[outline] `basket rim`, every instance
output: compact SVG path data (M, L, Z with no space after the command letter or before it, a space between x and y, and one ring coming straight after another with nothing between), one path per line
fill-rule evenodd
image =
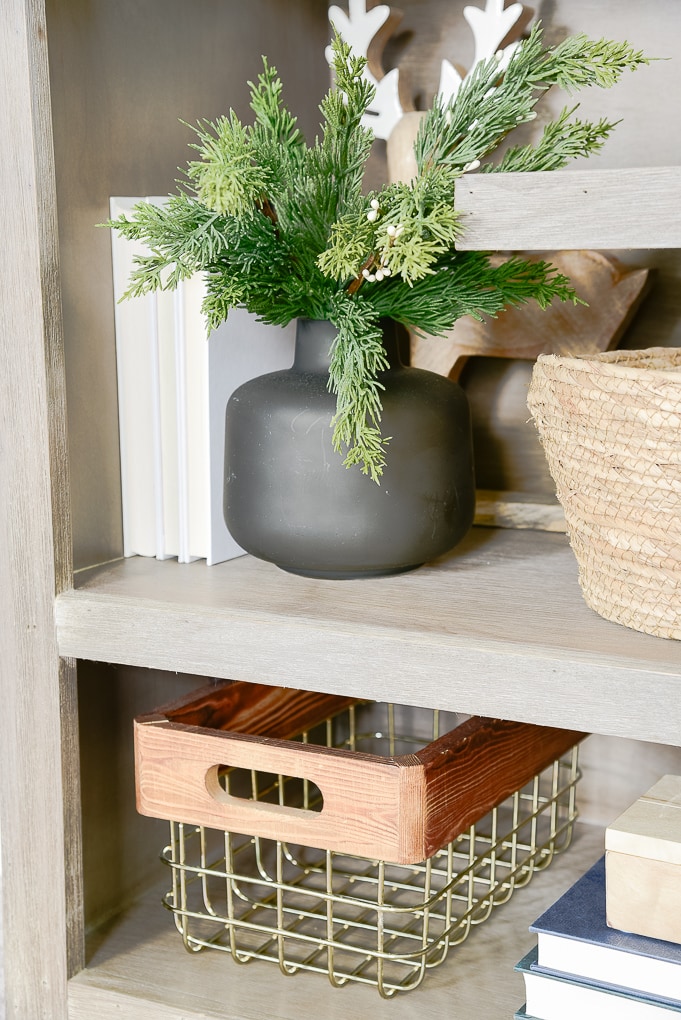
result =
M624 378L639 379L643 376L677 383L681 381L681 347L652 347L638 350L620 349L583 355L539 354L536 365L544 369L563 367L580 371L591 370L596 374ZM657 365L657 361L669 361L670 367L664 368Z

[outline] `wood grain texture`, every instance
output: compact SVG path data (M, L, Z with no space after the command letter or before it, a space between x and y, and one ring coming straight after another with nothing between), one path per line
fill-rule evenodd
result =
M178 725L220 730L271 738L287 739L308 730L356 703L357 699L336 695L321 695L313 692L255 684L246 684L230 681L226 683L213 683L200 690L191 692L179 701L159 707L149 718L152 722L160 717ZM147 720L142 716L138 721L143 726Z
M5 232L0 278L2 469L7 504L0 510L3 716L0 720L0 829L3 839L9 1020L63 1020L65 957L60 781L68 787L67 826L79 816L74 719L68 716L74 693L72 662L61 671L66 753L62 780L52 597L68 580L69 532L66 499L74 506L78 563L100 562L102 550L119 548L120 522L116 489L115 387L106 237L93 229L111 193L155 193L165 172L169 188L185 149L177 118L212 115L203 98L208 87L216 116L234 103L233 84L257 73L260 52L271 54L297 98L307 98L303 119L314 131L323 78L326 7L312 0L262 7L209 2L199 6L167 1L130 5L135 31L107 1L48 5L62 238L62 294L57 287L45 25L40 1L4 0L0 12L2 161L0 194ZM141 594L129 579L91 591L66 628L73 647L140 661L161 658L173 673L184 660L202 674L229 668L228 674L328 687L333 692L353 687L358 697L395 692L406 701L455 705L583 725L679 744L679 672L671 655L591 618L575 597L576 573L541 544L536 562L513 545L489 560L483 547L442 582L441 564L424 572L436 581L432 600L412 577L401 587L356 595L274 581L268 568L246 562L233 579L203 577L183 592L184 578L154 575ZM228 968L220 955L191 957L182 949L154 889L143 903L91 940L88 967L70 983L69 1016L76 1020L213 1018L298 1020L300 1016L412 1018L415 999L382 1004L371 990L328 991L322 979L283 979L275 968ZM522 981L514 985L513 964L530 943L526 925L601 853L602 834L559 861L572 869L542 876L544 896L534 899L535 884L456 953L454 972L435 974L417 1003L422 1020L508 1017L522 1000ZM678 164L679 133L668 129L678 85L678 62L662 60L646 71L651 85L640 91L639 74L609 95L615 106L584 96L585 115L625 118L605 153L613 167L648 158L662 165ZM619 31L652 54L666 56L677 34L681 9L675 0L650 0L643 13L634 5L560 0L542 12L552 42L572 31L611 35L614 9ZM406 19L389 55L413 70L418 93L432 95L440 56L467 61L452 32L469 39L460 13L466 0L422 0L406 4ZM648 264L661 270L657 293L635 325L635 345L679 342L679 255L673 252L650 256ZM135 857L120 855L130 823L112 806L98 821L98 861L85 875L89 900L96 896L106 867L139 877ZM76 475L68 492L58 450L65 434L59 367L62 355L55 308L61 295L69 327L70 443ZM109 744L125 757L125 742L104 710L87 741ZM92 663L93 684L110 694L112 670ZM156 824L140 818L149 828L139 842L155 854ZM177 61L174 54L186 55L190 30L200 59ZM459 592L460 577L483 571L481 582ZM80 879L77 855L66 861L70 884ZM176 132L170 142L158 128L160 112ZM628 741L617 757L636 767ZM111 771L101 769L102 790L110 792ZM202 99L194 111L183 106L188 95ZM132 813L131 795L122 788L117 794Z
M283 741L220 732L193 732L168 724L158 723L136 728L137 806L142 814L274 839L286 839L295 843L390 860L400 858L399 769L394 762L308 745L288 745ZM220 765L308 779L322 791L324 803L321 813L245 799L226 794L218 787L217 772Z
M468 316L460 319L446 336L437 338L411 338L412 364L459 380L466 357L475 356L534 359L541 353L568 354L593 354L616 347L633 318L646 292L649 276L647 269L628 269L612 257L598 251L553 251L543 256L569 279L582 304L555 301L545 310L534 302L504 310L497 318L478 321Z
M299 127L313 138L319 124L318 106L330 79L323 48L328 40L327 9L319 0L292 0L283 7L279 0L250 0L246 5L210 0L197 11L183 0L131 0L123 18L117 4L96 0L72 9L57 0L47 0L54 139L58 190L61 269L68 371L69 435L75 563L79 566L111 559L122 551L115 347L110 234L94 226L108 217L109 196L163 195L175 190L178 171L192 157L193 125L201 118L213 119L233 109L245 123L251 120L248 85L262 70L261 54L266 54L285 82L285 103L297 114Z
M60 731L63 801L64 833L64 866L66 921L65 943L66 949L67 973L69 977L81 970L85 963L84 920L84 902L82 808L81 793L81 750L79 734L78 675L77 664L74 659L62 658L59 662Z
M78 686L80 725L80 778L83 843L82 869L85 887L84 920L86 931L91 931L116 914L154 880L158 873L158 850L167 836L167 824L139 816L135 806L133 719L151 707L180 696L189 689L194 690L203 680L173 672L160 674L151 670L78 662Z
M194 708L163 710L135 721L137 807L142 814L401 863L417 863L431 856L581 739L582 733L476 717L469 719L414 754L393 757L282 739L274 735L291 736L319 723L343 706L337 698L292 690L231 682L198 694ZM311 780L320 790L324 799L321 812L248 800L228 794L218 784L218 769L227 766ZM230 723L229 710L235 709L235 724ZM268 720L268 707L273 710L274 721Z
M608 924L614 928L657 939L681 944L681 865L677 862L660 860L607 850L606 855L606 909Z
M436 852L516 790L520 788L583 738L584 733L501 720L472 717L447 736L437 740L415 755L424 770L424 794L422 808L424 815L424 857Z
M561 533L565 533L566 529L564 513L561 506L555 501L551 502L546 496L510 491L476 490L476 506L474 523L478 526L524 528Z
M666 167L557 171L546 173L469 174L457 184L455 202L462 215L464 234L457 246L462 250L484 250L615 249L653 249L681 247L681 167Z
M570 281L583 304L555 301L545 310L534 302L504 310L499 316L481 321L463 316L444 337L411 338L411 363L460 381L469 399L473 424L474 457L479 489L502 489L494 499L484 491L477 492L475 523L504 527L532 527L565 531L562 509L556 505L555 486L533 422L527 416L527 392L533 360L542 353L590 354L616 347L625 334L649 288L649 270L628 268L611 255L593 251L558 251L545 255Z
M66 1016L67 944L80 962L77 947L82 938L76 895L69 938L65 897L65 866L71 893L79 883L79 861L65 859L65 815L76 827L70 849L77 850L77 791L62 786L75 765L72 731L67 724L62 762L60 711L60 683L64 708L71 712L68 685L73 676L68 668L60 671L53 616L53 597L70 579L68 491L65 461L64 383L45 15L41 0L7 0L0 16L0 64L4 81L0 94L0 132L5 146L0 164L0 205L5 241L2 247L0 318L0 376L1 466L4 494L0 511L0 614L3 625L0 683L4 706L0 721L0 825L3 865L3 915L7 1020L60 1020Z
M602 619L585 605L578 583L576 562L564 536L532 531L477 528L449 556L416 571L393 578L338 583L297 578L249 556L210 568L134 558L79 574L78 588L57 598L58 632L62 654L226 678L367 698L596 732L681 744L681 659L677 642L642 635Z

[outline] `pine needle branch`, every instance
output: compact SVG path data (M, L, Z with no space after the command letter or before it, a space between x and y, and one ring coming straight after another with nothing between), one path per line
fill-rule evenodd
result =
M221 117L213 123L207 122L200 123L193 128L200 141L192 146L199 152L201 159L188 163L187 176L193 187L199 201L209 209L226 215L239 217L250 212L262 196L268 193L272 180L269 166L257 162L257 152L247 130L232 111L229 116Z
M569 93L594 85L606 89L615 85L626 70L635 70L651 61L640 51L636 51L626 42L618 42L605 39L592 40L584 34L578 34L567 38L555 47L547 51L536 74L537 82L548 88L555 84Z
M482 168L483 172L548 171L560 169L577 157L587 157L601 148L618 123L602 119L596 123L569 119L577 107L564 109L556 120L546 125L537 144L511 148L507 150L502 159L496 166L488 164Z
M323 98L321 136L309 146L282 100L282 81L265 59L258 81L250 84L254 124L245 127L234 113L193 127L197 137L182 189L161 207L141 201L131 215L107 223L124 237L144 244L149 253L137 259L126 296L173 288L194 273L203 273L208 284L204 307L209 328L217 326L237 304L245 307L265 322L282 325L298 317L331 320L337 327L329 381L337 400L333 444L351 464L378 480L385 462L385 439L381 436L381 372L386 366L378 321L389 316L421 334L442 335L462 316L495 316L506 307L533 300L544 308L553 300L578 301L568 280L548 263L512 257L498 262L485 253L457 252L460 223L454 204L455 184L461 173L479 165L516 126L533 121L537 102L553 85L572 91L593 85L609 88L625 73L649 61L627 44L575 36L552 48L544 48L541 26L536 25L505 66L495 58L479 63L448 106L437 100L422 122L415 148L419 173L410 184L393 183L365 195L362 188L373 135L362 121L376 91L364 75L365 61L337 36L333 40L335 85ZM574 118L576 107L563 110L534 144L510 148L496 167L485 163L482 171L551 170L599 150L615 125L605 119L592 123Z
M336 451L345 455L344 463L346 467L357 465L377 483L385 465L385 444L389 441L382 437L380 427L382 386L376 375L389 366L382 342L382 334L376 313L359 298L353 299L340 293L330 317L339 332L334 343L329 374L329 389L337 396L337 407L333 422L333 446Z
M451 105L446 106L437 101L423 120L415 146L418 170L422 172L430 166L448 163L462 170L469 164L482 159L496 148L509 132L519 125L533 120L536 116L534 107L547 90L556 85L570 92L592 85L608 88L614 85L625 71L633 70L650 61L626 43L603 40L594 41L583 35L570 37L554 48L543 49L542 30L539 22L515 51L505 71L501 69L495 57L479 63L462 85Z
M401 287L393 281L372 290L367 299L378 316L389 315L419 335L443 335L450 330L458 319L467 315L480 320L486 315L494 317L506 307L518 305L534 300L544 309L553 300L579 302L568 279L547 261L512 257L495 264L484 252L455 252L441 260L436 273L425 277L410 288Z
M258 77L257 83L248 82L251 92L251 106L257 118L252 132L257 137L260 132L263 139L280 151L299 153L305 148L305 140L297 125L297 120L283 105L282 98L283 86L275 68L271 67L266 58L263 58L263 71Z

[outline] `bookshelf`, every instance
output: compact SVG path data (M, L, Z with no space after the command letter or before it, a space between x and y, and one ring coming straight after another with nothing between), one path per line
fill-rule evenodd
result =
M334 991L317 979L282 979L274 967L224 968L208 958L194 961L176 944L158 900L158 856L164 828L136 816L131 791L129 718L214 675L275 682L584 728L623 740L618 769L632 800L641 792L630 779L642 755L681 746L681 668L677 645L624 630L592 615L580 600L571 552L562 536L477 529L455 556L386 582L330 584L291 577L247 558L214 567L122 559L109 237L92 226L105 218L109 195L164 193L186 156L187 131L177 121L219 115L228 103L245 115L245 79L257 74L262 51L278 65L305 131L315 131L317 103L325 87L326 5L318 0L182 3L178 0L79 5L75 0L5 0L0 17L0 65L2 69L0 191L5 228L0 316L3 507L1 520L0 795L7 1020L209 1017L253 1018L328 1015L423 1011L424 1016L471 1015L485 1020L511 1014L523 997L510 975L529 921L597 857L601 835L597 826L581 825L575 850L461 951L461 960L401 1003L384 1005L368 990ZM598 198L605 170L659 166L667 185L645 209L645 230L664 239L664 248L625 256L656 269L656 290L630 333L631 342L681 344L678 239L678 137L667 129L678 71L668 61L654 66L640 94L633 82L614 104L628 131L586 180ZM650 0L645 14L577 1L553 5L550 30L627 35L657 54L681 26L675 0ZM461 5L430 0L402 5L418 44L403 59L418 73L423 51L455 28ZM615 241L625 250L642 242L634 222L645 206L632 200ZM479 193L470 210L505 210L510 199ZM564 246L577 219L551 204ZM652 196L651 174L643 173L636 185ZM499 973L488 976L490 953Z
M577 584L577 568L565 536L531 531L476 528L455 552L439 562L396 578L344 583L341 594L336 583L291 577L273 566L246 556L207 570L202 562L183 566L136 557L79 573L75 588L59 595L56 605L58 643L63 656L214 676L235 677L358 696L377 690L396 703L521 718L527 721L671 743L678 737L681 712L681 657L676 643L633 633L599 618L585 605ZM484 678L484 684L471 685L470 676ZM620 711L611 712L614 696Z

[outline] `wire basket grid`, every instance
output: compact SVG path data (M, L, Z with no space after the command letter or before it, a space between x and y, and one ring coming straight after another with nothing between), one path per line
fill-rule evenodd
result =
M418 864L402 865L275 840L171 822L169 843L161 856L172 872L172 886L164 899L187 949L194 952L209 948L227 952L238 964L257 959L275 962L286 975L305 970L325 974L336 988L355 981L375 986L384 998L418 987L429 970L445 962L450 949L463 942L470 932L569 845L576 816L576 789L579 773L576 746L430 858ZM395 706L369 706L370 728L363 727L364 709L353 706L298 739L358 750L387 746L391 754L435 738L452 723L447 713L430 712L418 732L398 732ZM227 769L221 778L228 792L247 781L249 798L315 809L320 793L308 780ZM385 714L376 726L377 707Z

